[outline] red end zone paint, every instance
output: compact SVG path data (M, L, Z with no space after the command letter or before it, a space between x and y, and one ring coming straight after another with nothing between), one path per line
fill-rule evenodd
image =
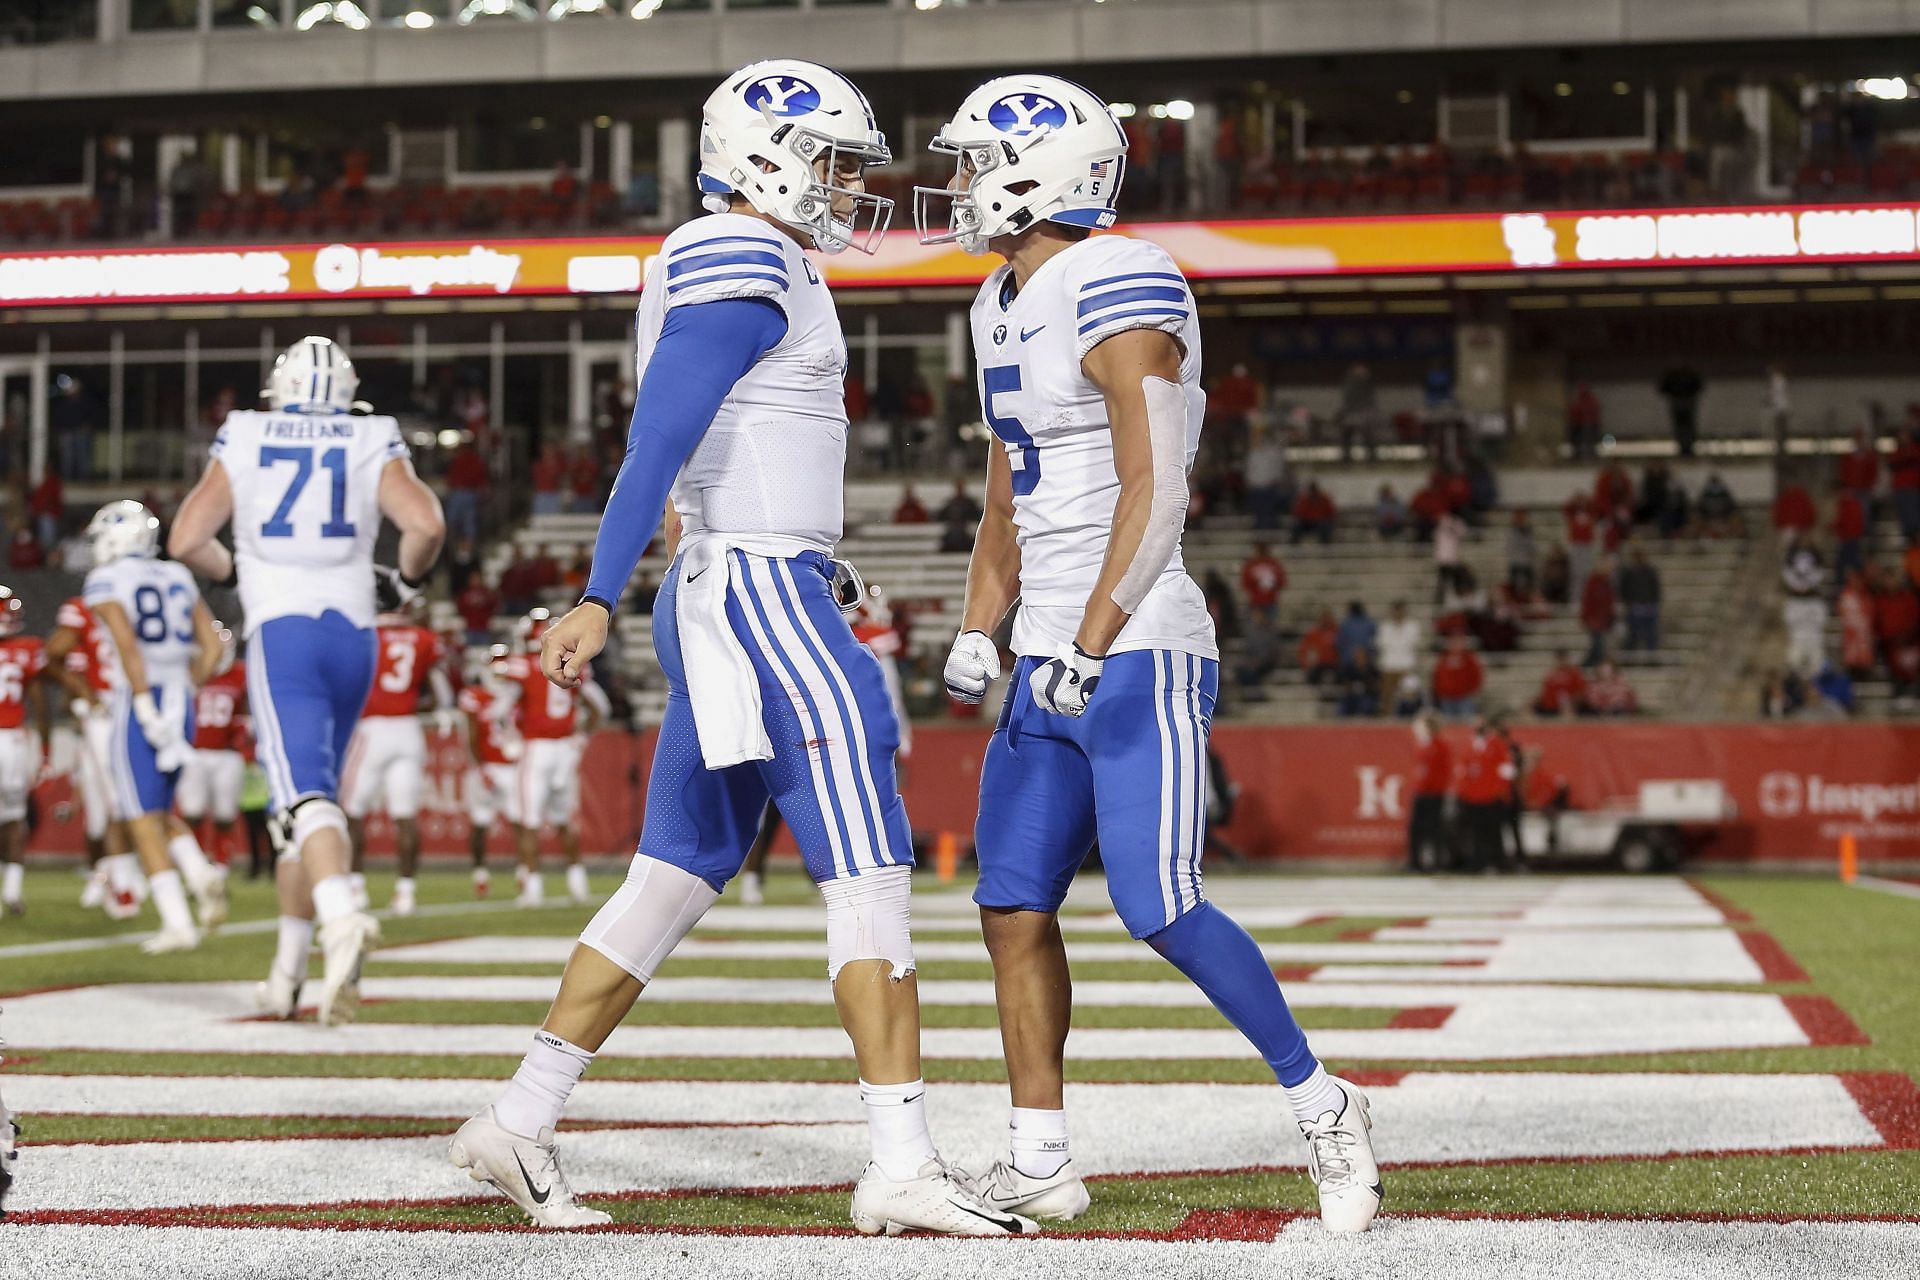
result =
M1436 1029L1444 1026L1455 1010L1455 1006L1416 1006L1398 1010L1386 1024L1389 1030Z
M1920 1086L1910 1077L1896 1073L1843 1073L1839 1077L1863 1113L1880 1132L1888 1148L1907 1150L1920 1149Z
M1730 923L1749 924L1753 918L1751 914L1735 905L1718 893L1693 877L1686 877L1686 883L1707 902L1721 912L1722 916Z
M1293 981L1298 982L1310 980L1318 971L1321 966L1317 965L1292 965L1290 966L1276 966L1273 971L1277 980L1284 982Z
M1771 934L1758 930L1740 930L1737 935L1744 947L1760 969L1763 980L1769 982L1810 982L1810 976Z
M1814 1046L1865 1045L1873 1043L1852 1018L1829 997L1813 995L1787 995L1779 997Z

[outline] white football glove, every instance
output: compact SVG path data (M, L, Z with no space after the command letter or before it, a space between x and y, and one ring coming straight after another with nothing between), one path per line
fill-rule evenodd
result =
M1070 646L1060 655L1050 659L1033 670L1028 681L1036 704L1042 710L1073 717L1081 717L1095 691L1103 669L1104 658L1086 653L1075 644Z
M132 710L143 735L154 751L156 768L163 774L174 773L188 762L190 752L184 740L180 726L161 711L151 691L134 696Z
M944 669L944 682L950 697L962 703L977 704L981 702L990 683L1002 674L999 649L990 636L979 630L968 630L958 635Z

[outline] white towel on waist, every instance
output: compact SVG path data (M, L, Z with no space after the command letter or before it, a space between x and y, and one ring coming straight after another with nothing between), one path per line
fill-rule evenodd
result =
M701 533L688 535L680 546L676 611L682 662L703 761L709 771L751 761L771 759L774 751L765 727L757 673L747 652L728 619L725 601L740 569L732 551L774 558L787 558L811 551L826 551L804 540L767 535Z

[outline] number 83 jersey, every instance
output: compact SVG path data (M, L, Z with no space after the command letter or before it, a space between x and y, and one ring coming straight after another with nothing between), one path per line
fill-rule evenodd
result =
M989 276L974 303L971 316L985 421L1005 448L1011 468L1016 531L1021 555L1021 601L1011 640L1018 655L1052 656L1073 640L1104 561L1119 489L1105 398L1081 368L1084 357L1102 341L1128 330L1146 328L1167 332L1181 344L1180 377L1186 405L1183 464L1190 468L1197 452L1206 399L1200 387L1201 344L1194 302L1184 277L1166 251L1150 242L1115 235L1094 237L1057 253L1038 268L1016 294L1009 265ZM1201 592L1176 549L1167 567L1109 652L1160 649L1218 657L1213 627Z
M372 558L381 520L378 493L382 470L389 461L409 455L395 419L384 416L241 411L228 415L210 451L226 470L232 490L234 545L247 633L250 637L265 621L284 616L318 617L333 609L360 628L373 626Z

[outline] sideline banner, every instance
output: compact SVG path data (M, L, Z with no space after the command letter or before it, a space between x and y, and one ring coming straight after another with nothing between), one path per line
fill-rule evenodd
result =
M1920 859L1920 726L1886 724L1792 725L1574 722L1520 727L1518 741L1541 750L1539 769L1566 780L1575 808L1592 809L1632 800L1641 782L1713 779L1723 783L1736 810L1701 855L1712 860L1832 862L1840 835L1856 834L1863 858ZM1239 794L1236 814L1224 837L1255 858L1400 859L1404 853L1414 747L1404 725L1265 727L1223 725L1213 741ZM917 833L952 831L969 844L987 732L984 727L916 726L914 755L903 770L904 794ZM605 731L595 736L582 762L582 846L591 853L618 854L633 849L644 813L644 781L655 735ZM465 748L452 736L430 735L432 756L421 821L428 852L464 856L467 841ZM56 776L35 791L40 821L30 847L37 851L79 852L83 836L66 777ZM376 855L390 850L390 827L378 817L370 823L370 842ZM511 852L504 830L491 841L497 863ZM1463 746L1465 730L1449 729L1448 741Z
M1273 279L1317 275L1500 272L1652 266L1783 265L1915 260L1920 257L1920 202L1849 205L1487 212L1128 223L1122 233L1154 241L1167 250L1191 279ZM0 307L399 298L637 294L663 236L521 238L480 236L436 241L363 241L120 249L69 248L0 254ZM893 231L874 255L848 254L810 259L836 289L978 285L998 260L968 255L950 245L922 246L911 231Z

